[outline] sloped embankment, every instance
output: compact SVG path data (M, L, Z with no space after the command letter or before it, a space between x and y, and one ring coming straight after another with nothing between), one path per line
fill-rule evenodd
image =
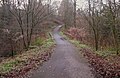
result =
M96 71L95 70L96 76L98 78L120 78L120 61L119 63L120 60L117 59L119 59L119 55L117 58L117 55L112 55L112 54L105 57L105 52L104 54L96 52L91 48L88 46L84 44L82 44L78 41L72 38L71 40L71 36L67 34L63 36L66 37L71 42L79 49L80 53L82 53L88 60L91 65ZM103 55L104 55L103 57L102 55Z
M26 75L27 73L28 72L32 70L33 69L34 69L43 64L43 62L47 61L50 58L55 46L55 44L53 40L51 39L47 39L44 44L40 47L38 47L34 49L32 49L26 52L24 52L21 54L17 55L14 57L13 58L9 58L3 61L0 65L0 78L20 78Z

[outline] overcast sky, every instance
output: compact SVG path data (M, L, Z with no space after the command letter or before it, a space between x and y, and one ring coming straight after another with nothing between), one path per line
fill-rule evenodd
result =
M84 0L77 0L77 8L81 8L85 6L86 5L86 1ZM63 1L61 0L51 0L54 1Z
M77 0L77 4L79 8L84 7L85 7L85 6L87 2L84 0Z

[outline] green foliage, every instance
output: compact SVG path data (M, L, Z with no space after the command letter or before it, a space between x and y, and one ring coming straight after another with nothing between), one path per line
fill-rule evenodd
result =
M80 42L76 40L70 40L70 42L74 43L76 45L80 45Z
M53 40L51 39L47 39L44 43L43 47L46 48L50 47L53 43L54 44Z
M116 49L112 47L107 48L106 50L96 51L94 52L100 56L105 57L106 57L114 55L116 55Z
M62 35L64 35L64 37L65 37L73 44L79 49L81 49L85 48L94 50L95 49L90 47L90 46L83 44L80 43L80 41L74 39L74 40L69 38L65 35L64 34L65 33L61 32ZM106 49L108 50L98 51L93 51L100 56L105 57L113 55L116 55L115 48L111 47L109 48Z
M105 57L112 55L116 55L115 49L113 48L109 48L108 50L100 51L93 51L100 56ZM83 44L82 45L79 41L75 40L68 40L72 43L76 45L74 46L76 46L80 49L86 48L89 49L93 49L87 45Z
M54 44L53 37L51 32L47 33L47 35L48 39L44 40L43 44L45 44L41 47L47 48Z
M32 45L37 46L42 46L45 40L42 38L38 37L32 44Z
M109 51L115 51L117 50L113 47L109 47L108 50Z
M71 42L77 46L79 48L90 48L90 47L84 44L81 44L79 41L75 40L70 40L70 42Z
M116 52L114 51L96 51L94 52L100 56L104 57L104 58L108 56L115 55L116 55Z
M84 44L80 44L81 49L82 48L86 48L90 49L90 47Z
M64 39L69 40L69 38L63 33L65 32L60 32L60 36L61 34Z
M0 66L0 72L5 72L3 73L11 71L13 68L15 66L19 64L19 61L17 60L13 60L15 61L12 61L5 63L1 65Z
M34 58L36 58L34 57L40 54L45 53L53 44L54 46L54 40L53 42L52 38L49 37L48 39L44 39L38 38L34 41L37 41L35 42L34 43L35 46L31 46L31 49L29 51L25 52L22 53L22 54L14 56L14 58L9 58L5 60L1 63L0 64L0 73L8 73L9 72L13 69L21 67L21 65L23 65L28 62L29 59ZM36 45L39 46L41 47L35 47Z
M81 44L80 41L79 41L75 39L74 40L65 35L64 32L60 32L60 33L64 38L68 40L72 43L75 44L76 47L81 48L90 48L90 47L84 44Z

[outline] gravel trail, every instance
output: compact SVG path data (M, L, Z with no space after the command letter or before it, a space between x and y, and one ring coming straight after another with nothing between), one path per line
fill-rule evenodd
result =
M79 54L79 53L75 47L67 41L62 38L63 37L59 35L59 32L60 26L59 26L55 28L54 31L54 38L56 42L57 45L53 54L52 55L52 56L49 61L48 61L38 68L38 70L36 70L30 78L95 78L91 71L91 68L90 68L88 63L86 59L85 60L83 56L82 58L82 54Z

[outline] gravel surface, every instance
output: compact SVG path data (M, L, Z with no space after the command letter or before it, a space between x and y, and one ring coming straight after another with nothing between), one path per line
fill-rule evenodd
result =
M53 54L50 60L43 64L43 66L41 66L35 71L34 72L31 76L30 78L95 78L91 71L92 68L90 68L88 63L86 59L83 58L82 54L79 54L79 53L75 47L59 35L59 32L60 26L59 26L55 28L54 31L54 37L57 45Z

